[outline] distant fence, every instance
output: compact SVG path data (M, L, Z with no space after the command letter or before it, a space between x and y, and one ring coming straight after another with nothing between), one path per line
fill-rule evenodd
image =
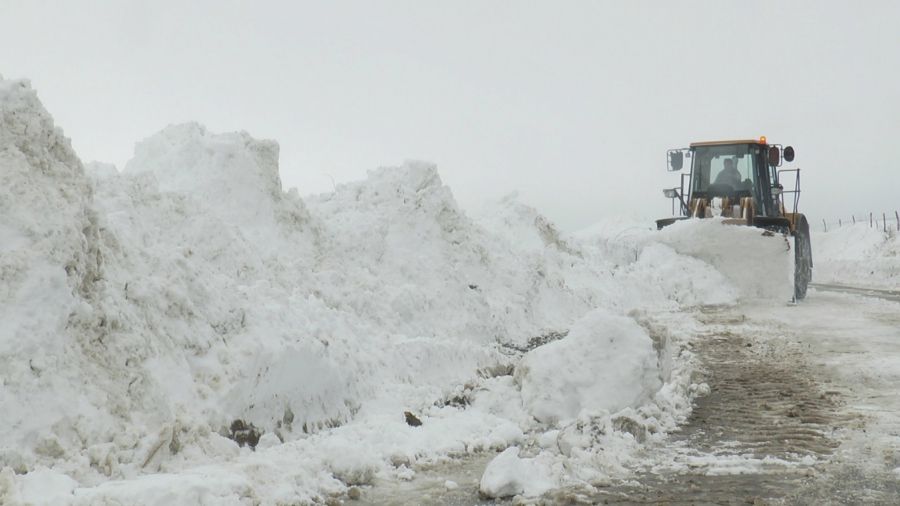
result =
M827 222L823 219L821 222L823 227L823 231L827 232L830 229L838 228L849 225L864 224L868 225L869 227L882 229L883 231L894 230L900 231L900 212L894 211L893 215L886 213L870 213L867 215L857 215L851 216L850 220L839 219L838 221L831 222Z

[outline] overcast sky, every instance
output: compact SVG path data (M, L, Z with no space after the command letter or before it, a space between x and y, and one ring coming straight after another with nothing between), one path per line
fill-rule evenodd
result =
M215 133L245 130L255 137L279 141L281 173L284 188L297 187L302 195L332 190L332 178L338 183L366 178L365 171L415 158L434 162L462 208L474 212L486 201L513 192L569 232L616 214L652 218L670 213L661 188L675 186L678 176L665 170L665 151L694 141L760 137L795 148L802 177L801 208L813 221L847 219L853 213L900 211L900 1L718 2L361 1L357 2L111 1L5 0L0 25L0 73L6 78L28 78L83 160L113 162L120 170L133 154L134 143L173 123L196 120Z

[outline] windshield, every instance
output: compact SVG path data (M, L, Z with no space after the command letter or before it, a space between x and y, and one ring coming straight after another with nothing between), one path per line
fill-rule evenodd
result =
M693 162L692 173L694 178L693 185L693 192L706 192L712 184L720 191L752 192L755 184L754 156L750 153L753 146L746 144L702 146L693 147Z

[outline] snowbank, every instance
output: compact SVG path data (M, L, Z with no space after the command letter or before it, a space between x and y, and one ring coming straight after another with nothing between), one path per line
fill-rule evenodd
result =
M510 375L526 351L571 331L569 337L528 354L558 362L566 356L609 364L571 402L622 412L661 434L689 409L688 370L670 362L677 354L654 349L630 317L648 329L664 318L669 334L691 323L676 313L685 306L732 303L734 296L710 267L660 246L643 248L587 237L564 237L535 210L507 197L477 221L463 214L432 164L416 162L371 171L366 180L338 186L334 193L304 198L280 188L276 142L255 140L246 133L211 134L198 124L173 125L141 142L122 173L102 163L83 166L26 81L0 81L0 319L0 404L0 469L0 503L28 500L40 504L91 504L109 502L155 504L315 503L346 493L349 485L407 476L419 464L454 454L523 446L548 430L535 416L578 419L559 426L566 455L582 459L582 476L634 450L634 436L613 426L616 413L562 410L545 392L535 395L534 381L549 375L536 358L526 358L520 376L522 393ZM563 478L558 446L536 461L558 486ZM609 428L603 441L578 436L598 424ZM406 411L419 418L421 426L408 425ZM610 345L592 339L596 334L614 338Z
M826 232L813 232L811 236L814 263L813 278L815 283L838 284L858 287L894 290L900 289L900 234L894 229L884 230L870 227L864 223L837 228Z

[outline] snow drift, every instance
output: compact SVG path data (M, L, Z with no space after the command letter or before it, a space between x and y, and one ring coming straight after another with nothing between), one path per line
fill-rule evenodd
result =
M870 227L865 222L838 228L825 232L812 232L812 238L814 265L813 277L815 283L838 284L866 288L896 290L900 289L900 234L894 229L885 230Z
M417 162L371 171L365 181L339 185L334 193L300 199L298 191L283 192L278 173L278 143L254 139L246 133L211 134L198 124L173 125L141 142L122 173L103 163L84 166L26 81L0 81L0 319L0 404L0 423L0 503L91 504L107 500L148 504L231 504L244 500L266 503L312 503L345 493L349 485L406 475L417 461L526 443L549 429L539 418L561 423L565 418L592 419L593 408L638 410L646 423L669 427L689 406L685 372L672 374L673 353L654 350L628 314L665 318L686 306L733 303L734 295L713 268L661 246L636 249L596 237L566 238L535 210L507 197L475 220L460 210L432 164ZM541 355L635 365L591 378L591 387L576 391L564 410L545 404L539 363ZM525 351L570 331L568 338L530 353L519 376L521 391L511 377ZM598 328L613 322L622 348L605 346ZM411 428L403 412L416 412L423 425ZM601 406L587 401L594 394L610 399ZM669 332L686 321L670 317ZM654 324L645 316L640 327Z

